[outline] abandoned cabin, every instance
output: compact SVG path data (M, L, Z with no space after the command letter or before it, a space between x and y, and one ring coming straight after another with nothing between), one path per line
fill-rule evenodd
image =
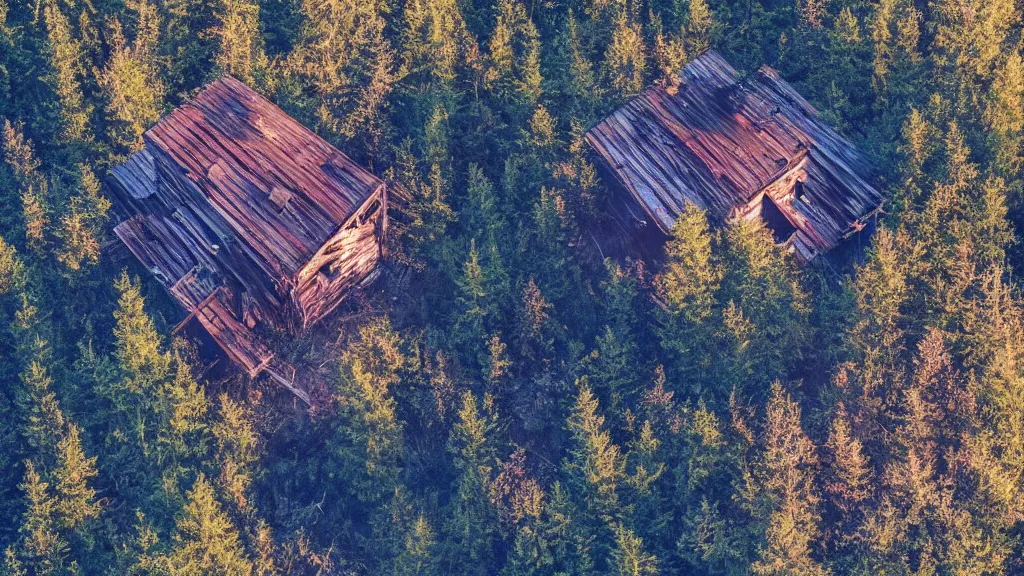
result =
M761 217L776 239L803 261L811 261L862 230L880 210L884 197L873 183L874 172L869 160L819 118L818 112L772 69L766 66L744 79L718 54L710 50L684 67L676 85L654 85L589 130L585 137L621 185L612 193L608 208L615 221L638 246L658 246L667 238L687 201L706 211L711 223Z
M277 358L266 342L269 332L299 335L332 311L353 287L373 274L381 257L387 222L387 191L383 182L238 80L226 76L205 87L193 100L171 112L143 135L144 147L111 173L111 184L124 220L115 227L116 235L188 313L174 331L215 345L251 378L265 373L309 403L308 394L295 382L295 369Z

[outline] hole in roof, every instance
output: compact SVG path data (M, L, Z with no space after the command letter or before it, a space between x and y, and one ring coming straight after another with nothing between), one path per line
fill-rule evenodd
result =
M379 209L381 205L379 200L374 200L364 211L359 218L360 225L366 222L376 214Z
M795 233L796 229L792 223L786 216L780 207L771 199L769 195L764 194L762 198L761 216L767 228L771 230L776 243L781 243L786 242Z

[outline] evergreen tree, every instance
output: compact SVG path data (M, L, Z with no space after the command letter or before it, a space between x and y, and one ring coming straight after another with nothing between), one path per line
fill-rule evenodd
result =
M82 48L72 32L71 24L56 2L45 4L44 12L47 31L51 72L48 78L48 83L57 95L61 121L61 136L72 142L86 142L92 139L89 130L91 109L86 101L81 84L84 74L84 66L82 60Z
M359 333L359 341L343 356L342 379L337 398L346 424L338 429L332 448L355 495L363 502L375 502L392 493L399 482L403 453L402 424L396 414L396 405L391 389L400 384L402 372L409 360L403 351L401 339L387 320L378 320L361 327Z
M215 497L213 486L201 474L187 494L187 502L178 516L171 551L159 562L166 566L165 570L174 573L210 574L223 576L252 574L253 568L252 562L247 556L239 539L238 529L234 526Z
M25 462L25 477L20 487L24 493L27 506L22 522L21 538L14 560L9 556L5 563L8 570L15 566L19 569L44 576L57 576L80 574L76 561L68 559L68 543L61 534L56 517L56 505L53 497L49 492L49 486L38 474L31 462Z
M690 382L699 385L700 375L706 372L713 354L711 337L716 330L716 309L723 270L713 250L712 241L714 237L710 230L705 213L689 202L674 224L672 237L666 245L666 262L654 282L657 297L665 304L663 327L660 335L661 345L672 356L674 372L682 382Z
M449 571L465 574L487 574L494 561L494 546L498 531L496 511L489 500L491 484L494 479L496 456L491 436L495 433L495 421L491 415L480 414L476 399L470 390L463 393L459 419L449 436L448 449L454 456L454 464L458 474L454 489L454 497L445 530L446 540L450 547L450 559L446 563Z
M120 24L116 19L112 21L108 39L111 54L97 79L106 99L107 136L115 150L121 154L133 152L142 147L142 133L160 117L163 107L164 90L157 64L157 51L161 21L156 6L144 0L129 5L133 10L137 21L134 41L130 43L125 37Z
M819 497L814 476L817 459L815 447L802 430L799 406L777 382L772 388L766 411L765 427L760 439L760 455L744 490L744 505L759 522L758 529L764 537L757 559L750 567L755 574L774 575L824 575L829 573L815 558L813 549L819 533L820 519L818 512Z
M218 23L210 32L217 44L215 63L219 70L235 76L244 82L251 83L260 77L267 66L267 58L264 52L263 40L260 31L259 5L243 0L223 0L219 6L216 15Z
M639 93L645 85L648 69L646 45L638 25L623 15L616 23L612 35L612 40L605 53L604 74L615 96L620 99L626 99Z
M499 103L510 115L513 121L519 120L522 115L536 105L541 94L540 47L539 35L523 4L510 0L498 0L497 20L488 46L490 57L485 86L494 93Z
M614 545L615 538L612 527L623 518L624 512L619 495L619 485L625 478L625 461L618 446L613 443L609 431L604 428L604 417L598 413L598 401L584 378L578 384L578 393L573 411L567 422L567 427L572 437L572 447L567 458L563 461L562 468L568 479L567 484L577 502L581 505L580 518L575 520L585 532L593 537L593 557L599 566L608 560Z
M251 512L250 493L260 455L261 444L259 435L254 428L252 411L247 407L233 400L226 394L220 394L219 399L219 416L210 429L217 444L217 456L220 466L220 483L233 508L244 513Z
M618 576L655 576L659 574L657 559L655 556L646 553L643 549L643 540L619 525L616 529L616 548L613 552L614 561L612 573Z
M85 265L98 263L99 259L101 242L104 238L104 226L111 203L106 197L101 194L99 180L88 166L83 164L78 166L80 174L80 184L76 194L71 197L67 211L62 217L58 234L61 244L57 251L57 259L73 273L80 271Z

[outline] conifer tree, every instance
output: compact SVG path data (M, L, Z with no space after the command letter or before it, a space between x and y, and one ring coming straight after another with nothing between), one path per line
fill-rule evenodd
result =
M750 386L753 380L767 386L772 378L782 378L798 359L802 358L811 334L808 317L810 312L809 296L802 284L801 274L792 257L773 241L771 233L761 221L741 221L729 225L725 232L723 261L727 273L723 276L720 299L733 304L731 325L728 317L725 323L731 338L744 343L739 355L744 359L737 363L731 377L747 379L745 385L739 380L733 380L737 385ZM749 367L757 365L758 369L754 373Z
M50 240L50 211L48 205L48 180L40 170L41 164L35 154L31 140L27 139L20 124L13 124L4 119L3 146L5 161L11 169L20 188L18 194L21 219L17 225L9 221L12 229L23 231L27 247L36 255L44 255Z
M345 425L339 428L333 449L355 494L361 501L373 503L394 492L399 482L403 455L402 424L396 414L396 404L391 390L401 382L401 374L409 360L402 349L402 341L387 320L378 320L361 327L358 341L343 357L341 385L338 394L341 410L346 419Z
M469 391L464 391L458 421L453 428L448 441L448 450L453 454L455 467L459 474L454 489L454 498L444 532L450 547L448 565L450 571L466 574L486 574L495 559L494 546L498 531L496 511L489 499L492 481L494 480L496 455L491 437L495 432L495 422L492 416L481 414L475 396Z
M101 194L99 180L87 165L81 164L79 168L79 188L71 198L66 212L61 220L61 226L58 234L61 244L57 251L57 259L73 273L80 271L84 266L98 263L100 254L100 246L104 233L103 229L111 203L106 197Z
M612 574L619 576L655 576L659 574L657 558L653 555L645 552L643 539L637 536L631 531L626 529L620 524L615 527L616 541L616 547L613 553L613 565Z
M445 99L452 98L460 72L468 73L471 67L479 65L479 50L475 40L468 31L458 3L454 0L412 0L405 4L403 10L404 30L402 44L402 69L410 85L427 95L426 101L431 107L436 104L430 97ZM429 112L429 108L424 108L424 112Z
M250 489L255 475L255 468L260 456L260 438L253 425L253 414L249 408L232 399L226 394L220 394L219 399L219 409L218 418L210 428L217 444L217 456L220 466L220 483L224 492L230 499L231 506L236 510L245 513L252 512Z
M493 90L499 102L511 116L514 121L536 105L541 94L540 47L539 35L523 4L510 0L499 0L496 23L488 46L490 59L486 86Z
M1013 177L1019 174L1021 169L1021 135L1024 129L1024 61L1018 51L1014 51L1009 54L997 73L989 92L988 101L985 111L985 121L989 132L989 144L995 155L994 163L1006 176Z
M714 14L707 0L691 0L689 4L685 34L687 53L692 56L698 56L707 50L711 46L712 38L715 27Z
M673 369L682 382L692 382L706 370L711 358L711 337L716 329L716 313L723 270L713 250L713 236L704 212L688 202L673 227L672 237L666 245L666 262L654 281L656 295L664 303L665 319L660 337L662 347L669 352L674 362Z
M395 576L432 576L439 573L433 553L436 542L434 532L426 518L421 514L412 525L405 537L404 547L395 561L394 572Z
M638 94L644 87L648 70L647 49L639 25L622 15L616 22L612 34L612 39L605 53L604 62L604 74L616 98L625 99Z
M5 562L9 570L14 566L21 570L42 576L59 576L79 574L77 564L68 557L69 553L68 544L59 529L56 517L56 505L53 497L49 492L50 486L41 477L31 462L25 462L25 478L20 487L25 495L27 507L22 520L21 539L12 561L10 554Z
M578 392L572 414L568 418L567 427L572 437L572 447L567 458L563 461L562 468L568 478L567 487L581 507L580 518L576 520L585 531L594 538L594 560L602 564L610 558L615 539L611 528L622 519L624 512L619 494L619 484L625 480L625 461L618 446L613 443L610 433L604 426L604 417L598 413L598 403L585 378L578 381Z
M103 69L99 72L98 81L106 100L107 131L108 137L117 152L121 154L134 152L142 146L142 133L160 117L163 107L164 90L157 65L159 30L161 22L156 6L144 0L129 4L137 20L134 42L129 42L125 37L120 24L116 19L112 21L109 34L110 55Z
M252 573L253 567L240 542L238 530L232 523L215 497L213 485L201 474L187 494L187 502L181 511L177 520L172 547L163 562L171 573L209 574L222 576L247 575Z
M283 64L280 93L289 102L294 102L322 128L330 133L364 142L373 150L379 150L389 137L392 130L387 114L390 96L397 78L395 50L384 33L388 8L385 2L360 2L352 0L334 0L328 1L306 0L300 4L303 21L298 41Z
M243 82L252 83L262 75L268 64L264 49L260 28L259 5L245 0L222 0L215 15L219 23L209 32L216 39L217 47L214 61L220 71L235 76Z
M84 66L82 60L82 48L72 32L71 24L56 1L45 5L44 12L47 31L51 72L48 78L48 83L57 95L61 121L61 136L70 141L86 142L92 139L89 130L91 108L86 101L81 84L84 74Z
M598 81L598 73L589 49L589 44L574 11L569 9L566 25L560 30L559 47L561 59L567 64L560 71L562 75L558 77L561 91L570 98L572 105L567 114L584 122L591 122L599 106L603 88Z
M469 256L463 267L463 276L458 283L462 293L459 297L460 308L456 314L454 329L457 338L464 342L477 353L470 356L477 356L481 353L478 349L482 346L486 328L484 323L488 316L487 295L484 283L483 271L481 266L475 240L471 240Z
M40 476L51 492L52 516L56 529L60 529L65 536L72 531L82 528L85 522L97 518L100 510L94 489L89 485L96 476L96 457L86 457L81 442L81 430L75 423L68 421L60 407L55 393L51 390L52 380L45 365L45 349L28 365L21 378L24 394L21 405L25 420L22 433L29 448L29 463L33 465L32 473Z
M818 510L819 497L814 476L817 459L815 447L803 431L800 420L800 407L779 384L774 383L766 410L765 427L760 439L760 457L754 468L744 495L744 505L758 521L764 539L755 562L751 566L753 573L763 575L778 575L823 576L829 573L814 557L813 547L816 543L820 525Z

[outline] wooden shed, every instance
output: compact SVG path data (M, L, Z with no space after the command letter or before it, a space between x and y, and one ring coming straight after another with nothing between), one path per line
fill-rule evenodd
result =
M252 378L264 372L294 390L288 367L277 361L264 336L271 332L299 335L341 303L347 291L373 273L381 257L387 222L387 191L383 182L240 81L226 76L205 87L193 100L173 111L144 134L144 147L112 172L110 180L124 218L115 228L115 233L188 313L176 330L202 331Z
M779 243L783 243L805 262L834 248L846 238L860 231L880 209L884 198L874 183L876 174L869 160L820 118L817 111L772 69L766 66L744 79L717 53L710 51L690 62L679 76L677 86L653 86L589 130L586 138L621 185L608 206L615 219L629 234L644 241L666 239L687 201L705 210L713 223L738 218L763 218Z

